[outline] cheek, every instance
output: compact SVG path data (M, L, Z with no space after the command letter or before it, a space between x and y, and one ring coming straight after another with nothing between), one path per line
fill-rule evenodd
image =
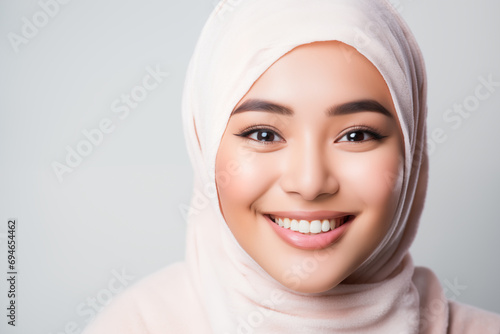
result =
M216 162L216 179L221 205L225 213L235 212L249 209L255 201L259 199L272 185L272 172L273 164L271 160L246 149L240 145L229 143L220 147Z
M400 151L390 147L359 154L351 154L342 158L342 167L339 168L339 178L343 181L342 185L345 191L355 198L365 206L365 209L370 207L375 208L388 209L394 207L396 204L402 180L402 173L403 159Z
M221 210L228 226L240 245L254 258L259 251L257 239L262 241L266 234L266 225L257 224L255 212L260 199L272 188L276 172L273 168L272 159L264 154L259 154L232 143L227 143L220 147L216 162L216 179ZM267 244L272 244L269 240Z

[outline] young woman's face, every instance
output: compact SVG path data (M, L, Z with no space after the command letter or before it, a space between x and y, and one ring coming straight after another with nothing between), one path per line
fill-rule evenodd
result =
M239 243L262 268L283 285L296 291L309 293L326 291L343 281L372 253L388 231L397 205L402 178L403 140L390 93L384 80L374 65L351 47L337 41L313 43L297 47L272 65L255 83L234 109L220 144L216 162L216 177L221 210L230 229Z

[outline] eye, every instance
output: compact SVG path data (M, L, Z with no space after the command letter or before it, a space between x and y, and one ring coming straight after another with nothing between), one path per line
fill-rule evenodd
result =
M357 130L352 130L348 132L340 138L337 142L363 142L371 140L380 140L385 137L372 130L364 129L355 129Z
M269 143L278 142L282 142L283 138L279 135L278 135L276 131L266 128L253 128L245 131L241 133L236 135L241 137L245 137L252 140L259 142L268 144Z
M283 139L275 132L271 130L267 129L259 129L257 130L253 130L247 137L254 140L262 142L267 142L282 141Z

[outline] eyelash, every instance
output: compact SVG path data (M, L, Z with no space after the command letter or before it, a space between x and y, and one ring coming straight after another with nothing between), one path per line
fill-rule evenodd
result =
M235 135L245 138L252 141L267 145L272 144L277 142L275 141L260 141L253 139L247 137L256 132L261 131L269 132L281 138L283 138L276 129L266 126L256 124L245 128ZM372 137L371 139L359 141L351 142L356 144L366 142L372 140L379 141L387 137L380 134L380 131L372 127L367 126L363 125L354 125L341 135L340 139L335 141L336 142L343 138L347 135L351 133L358 132L363 132L367 134Z
M239 136L247 139L250 141L256 142L267 145L272 144L277 142L273 141L258 141L247 137L250 135L256 132L260 131L264 131L269 132L283 139L282 135L280 135L278 130L268 126L264 126L259 124L255 124L238 131L240 132L234 135Z
M363 132L369 134L372 138L373 139L363 140L364 141L350 142L356 144L366 142L372 140L379 141L387 137L387 136L380 135L381 131L372 127L363 125L359 124L361 125L355 125L351 127L345 132L342 134L339 140L351 133L358 132ZM334 141L338 143L338 140Z

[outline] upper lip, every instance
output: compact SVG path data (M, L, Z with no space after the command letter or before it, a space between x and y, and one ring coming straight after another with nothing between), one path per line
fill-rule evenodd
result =
M310 221L314 220L333 219L353 214L349 213L336 211L320 210L322 211L281 211L267 212L266 214L276 217L287 218L299 220L306 220Z

